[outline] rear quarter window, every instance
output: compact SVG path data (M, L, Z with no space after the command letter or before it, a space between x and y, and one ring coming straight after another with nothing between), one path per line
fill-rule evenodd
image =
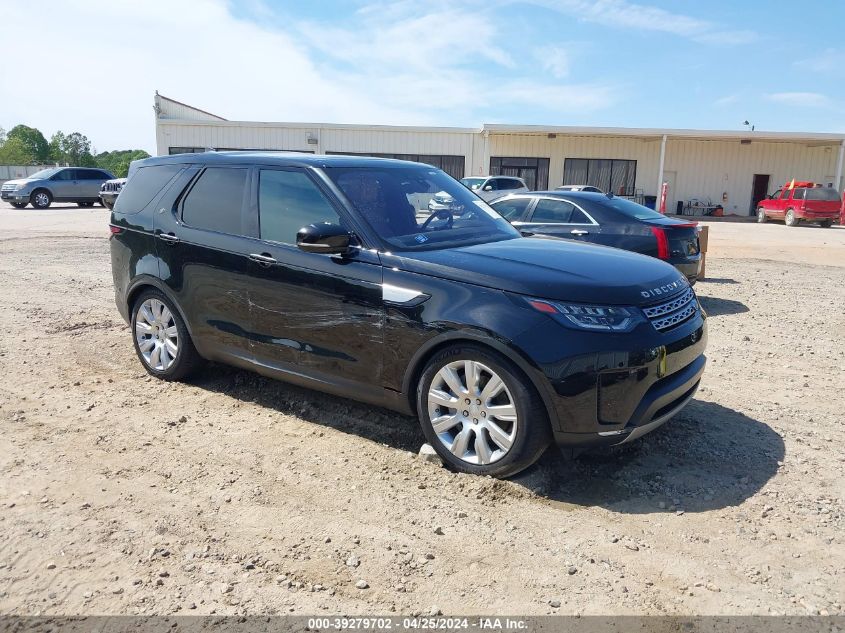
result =
M839 194L835 189L822 187L806 189L806 200L823 201L831 201L840 202L841 200Z
M147 206L156 196L185 166L180 164L158 165L138 168L127 181L117 199L114 209L115 213L128 214L137 213Z
M242 235L242 210L248 170L241 168L206 168L188 192L182 207L182 221L192 227L234 235Z

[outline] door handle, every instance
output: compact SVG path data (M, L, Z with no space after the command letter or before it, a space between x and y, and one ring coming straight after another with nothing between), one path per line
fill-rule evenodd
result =
M589 234L589 231L585 230L578 229L574 229L569 232L573 235L578 236L583 236Z
M166 243L174 245L179 243L180 239L175 234L171 233L159 233L158 238L166 242Z
M268 267L278 262L277 260L270 255L265 253L259 254L253 253L248 256L250 260L258 263L263 266Z

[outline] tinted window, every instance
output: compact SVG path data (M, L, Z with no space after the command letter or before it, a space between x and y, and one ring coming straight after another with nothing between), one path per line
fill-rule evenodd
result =
M791 190L787 189L784 189L783 192L782 199L788 199L791 193Z
M194 227L230 234L240 234L242 225L241 217L247 170L231 168L207 168L189 192L183 204L182 218L185 223Z
M77 179L88 180L99 180L110 179L103 172L96 170L77 170Z
M807 189L806 200L827 201L834 201L839 202L840 198L838 192L834 189L830 188L816 187L818 188Z
M576 207L574 207L570 219L570 223L588 224L592 223L586 214Z
M499 189L505 190L518 189L522 187L522 183L520 181L513 179L499 179Z
M570 223L574 206L570 202L563 200L540 199L537 203L532 216L532 222L541 223Z
M334 209L314 183L305 173L292 171L261 170L259 182L259 203L260 235L262 239L291 244L296 244L296 233L302 228L311 224L327 222L340 225L340 218Z
M531 201L531 198L514 198L496 202L491 205L494 209L509 221L516 221L522 218Z
M73 180L76 178L75 174L76 170L70 169L64 169L55 174L52 179L56 181L68 181Z
M780 199L782 191L780 190L778 190L770 196L773 199Z
M115 204L114 212L126 214L138 212L148 205L161 190L184 166L180 165L159 165L155 166L142 167L135 170L124 186Z
M489 179L484 185L482 188L484 190L497 190L499 189L499 185L497 181L497 179Z

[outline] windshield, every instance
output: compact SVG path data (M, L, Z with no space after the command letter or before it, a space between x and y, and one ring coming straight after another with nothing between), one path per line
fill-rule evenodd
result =
M485 182L485 178L468 177L464 178L459 181L465 186L473 190L477 189Z
M54 174L60 170L57 168L47 168L34 173L26 177L30 179L45 179L50 177Z
M806 193L805 200L826 201L834 201L839 202L840 200L838 192L834 189L830 188L817 187L815 188L810 188L806 189Z
M360 214L386 244L397 250L404 251L438 249L517 238L521 235L501 216L459 183L440 170L421 167L386 167L336 168L325 168L325 172L336 184Z
M602 206L608 206L616 210L629 217L640 220L661 219L665 218L666 216L654 210L624 198L614 197L605 197L601 199Z

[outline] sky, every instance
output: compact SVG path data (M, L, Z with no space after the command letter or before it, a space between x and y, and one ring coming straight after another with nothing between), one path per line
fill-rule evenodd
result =
M741 130L746 119L759 130L845 133L845 2L807 0L799 5L781 0L636 1L630 0L263 0L0 0L2 71L0 83L0 125L7 130L19 122L39 128L48 137L57 130L85 133L98 151L137 148L155 151L154 91L232 120L282 121L475 127L487 123L719 129Z

